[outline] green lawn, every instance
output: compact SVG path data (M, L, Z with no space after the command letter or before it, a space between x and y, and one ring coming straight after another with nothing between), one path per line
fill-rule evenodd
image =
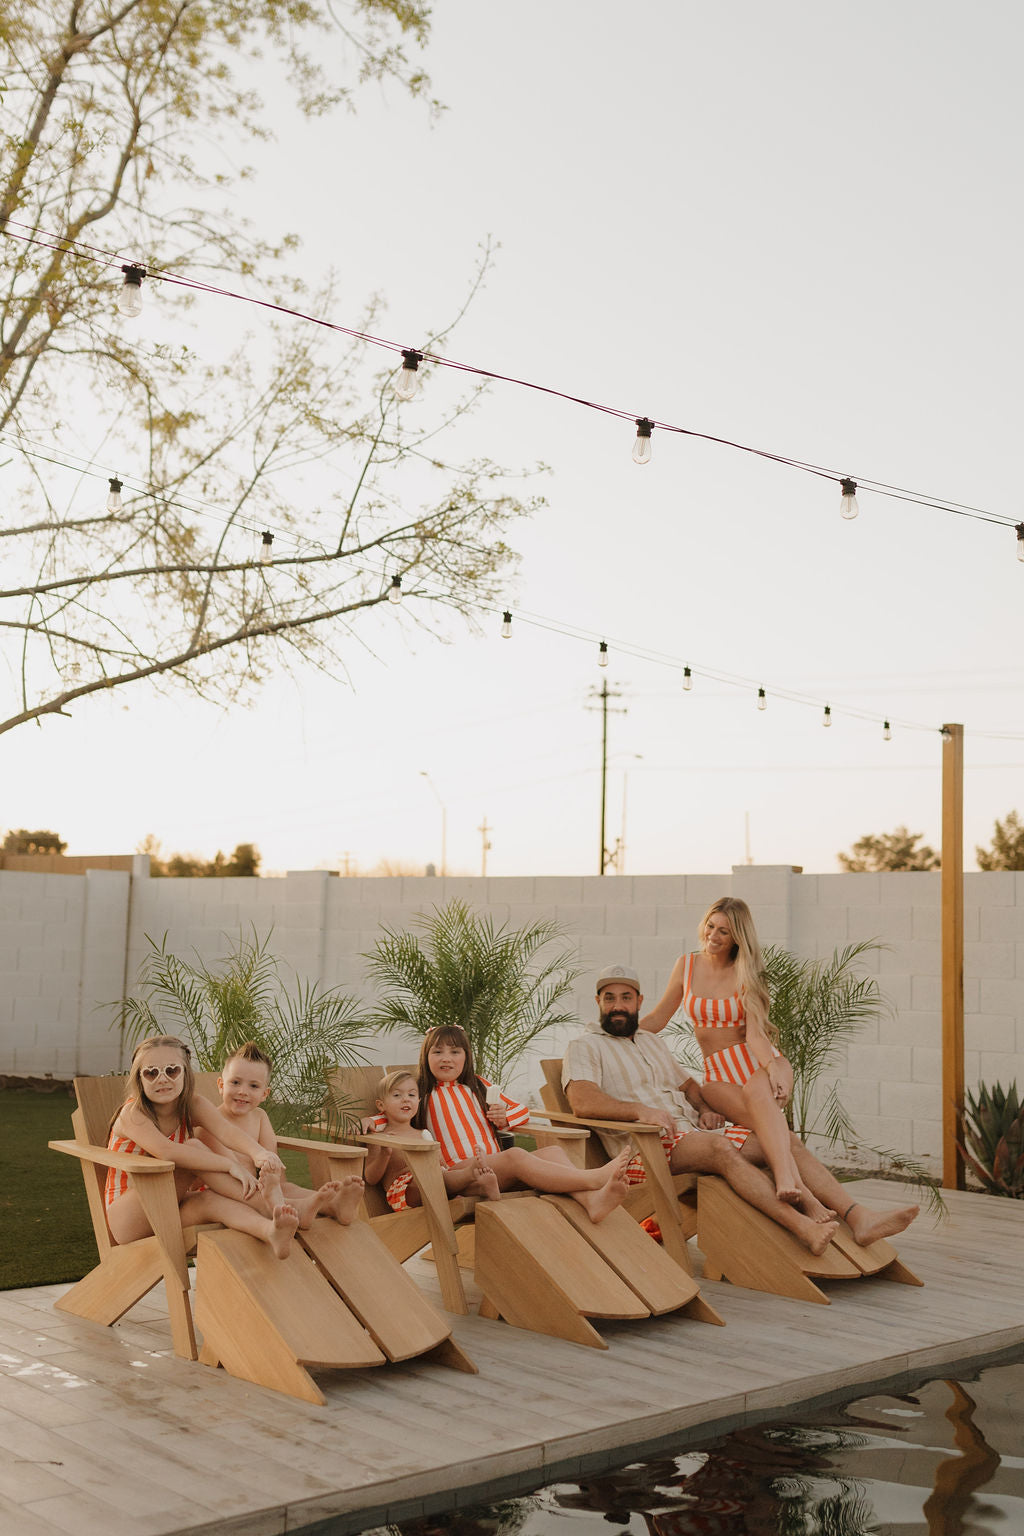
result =
M74 1096L60 1091L49 1094L0 1089L0 1166L5 1170L0 1203L3 1241L0 1245L0 1290L76 1280L94 1266L97 1258L80 1167L76 1159L50 1151L47 1142L56 1139L70 1139ZM284 1155L290 1179L308 1187L310 1182L304 1159L298 1154Z

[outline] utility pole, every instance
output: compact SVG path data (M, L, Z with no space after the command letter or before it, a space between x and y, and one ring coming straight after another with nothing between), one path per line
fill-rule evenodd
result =
M488 832L494 830L488 826L485 814L481 825L477 830L481 833L482 841L482 860L481 871L482 877L486 877L487 869L487 853L491 850L492 845L487 836Z
M622 693L608 689L607 679L603 679L600 691L591 688L590 697L600 701L602 717L601 795L600 816L600 838L599 875L605 876L610 857L606 844L607 748L609 700L620 698ZM613 707L611 712L624 714L628 712L625 708L617 709ZM597 706L588 705L587 709Z

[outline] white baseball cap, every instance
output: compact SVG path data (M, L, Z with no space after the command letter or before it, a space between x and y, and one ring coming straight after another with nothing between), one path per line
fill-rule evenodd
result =
M633 986L639 995L641 989L638 973L631 968L619 965L605 967L600 971L596 989L598 993L608 982L616 982L625 983Z

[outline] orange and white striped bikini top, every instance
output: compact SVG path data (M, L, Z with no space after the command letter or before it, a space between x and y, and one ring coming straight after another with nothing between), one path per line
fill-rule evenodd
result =
M742 997L739 993L724 997L705 998L694 995L692 987L695 953L689 953L686 958L683 976L683 995L682 1006L685 1014L695 1029L703 1029L717 1027L735 1027L745 1023L745 1012Z

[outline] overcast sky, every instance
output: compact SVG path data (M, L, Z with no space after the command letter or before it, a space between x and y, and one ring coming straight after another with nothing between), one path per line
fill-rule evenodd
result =
M606 0L438 0L426 62L446 111L437 125L395 90L365 92L357 115L306 126L268 97L279 139L267 154L256 148L254 202L268 233L299 232L306 276L336 269L335 322L356 325L371 291L387 296L380 332L410 346L459 307L482 239L501 242L490 278L449 347L450 356L658 420L1017 518L1021 515L1021 8L1014 3L706 4L661 0L631 8ZM1020 632L1024 577L1011 529L862 493L858 520L843 521L834 483L694 438L655 433L651 464L633 465L631 423L499 384L465 429L465 449L517 466L545 462L547 507L513 538L523 560L507 605L610 642L611 666L598 670L596 644L516 622L509 642L489 616L476 636L453 623L442 646L393 609L369 619L345 679L279 677L247 712L128 692L80 704L73 716L4 737L4 824L56 827L74 852L129 851L150 831L169 849L211 853L253 840L269 869L439 863L442 802L451 871L479 873L483 817L491 828L490 874L598 872L600 720L588 697L606 676L624 713L610 716L608 842L619 837L626 807L626 873L723 872L746 858L828 871L856 838L904 823L939 844L941 723L966 725L966 860L1013 806L1024 812Z

